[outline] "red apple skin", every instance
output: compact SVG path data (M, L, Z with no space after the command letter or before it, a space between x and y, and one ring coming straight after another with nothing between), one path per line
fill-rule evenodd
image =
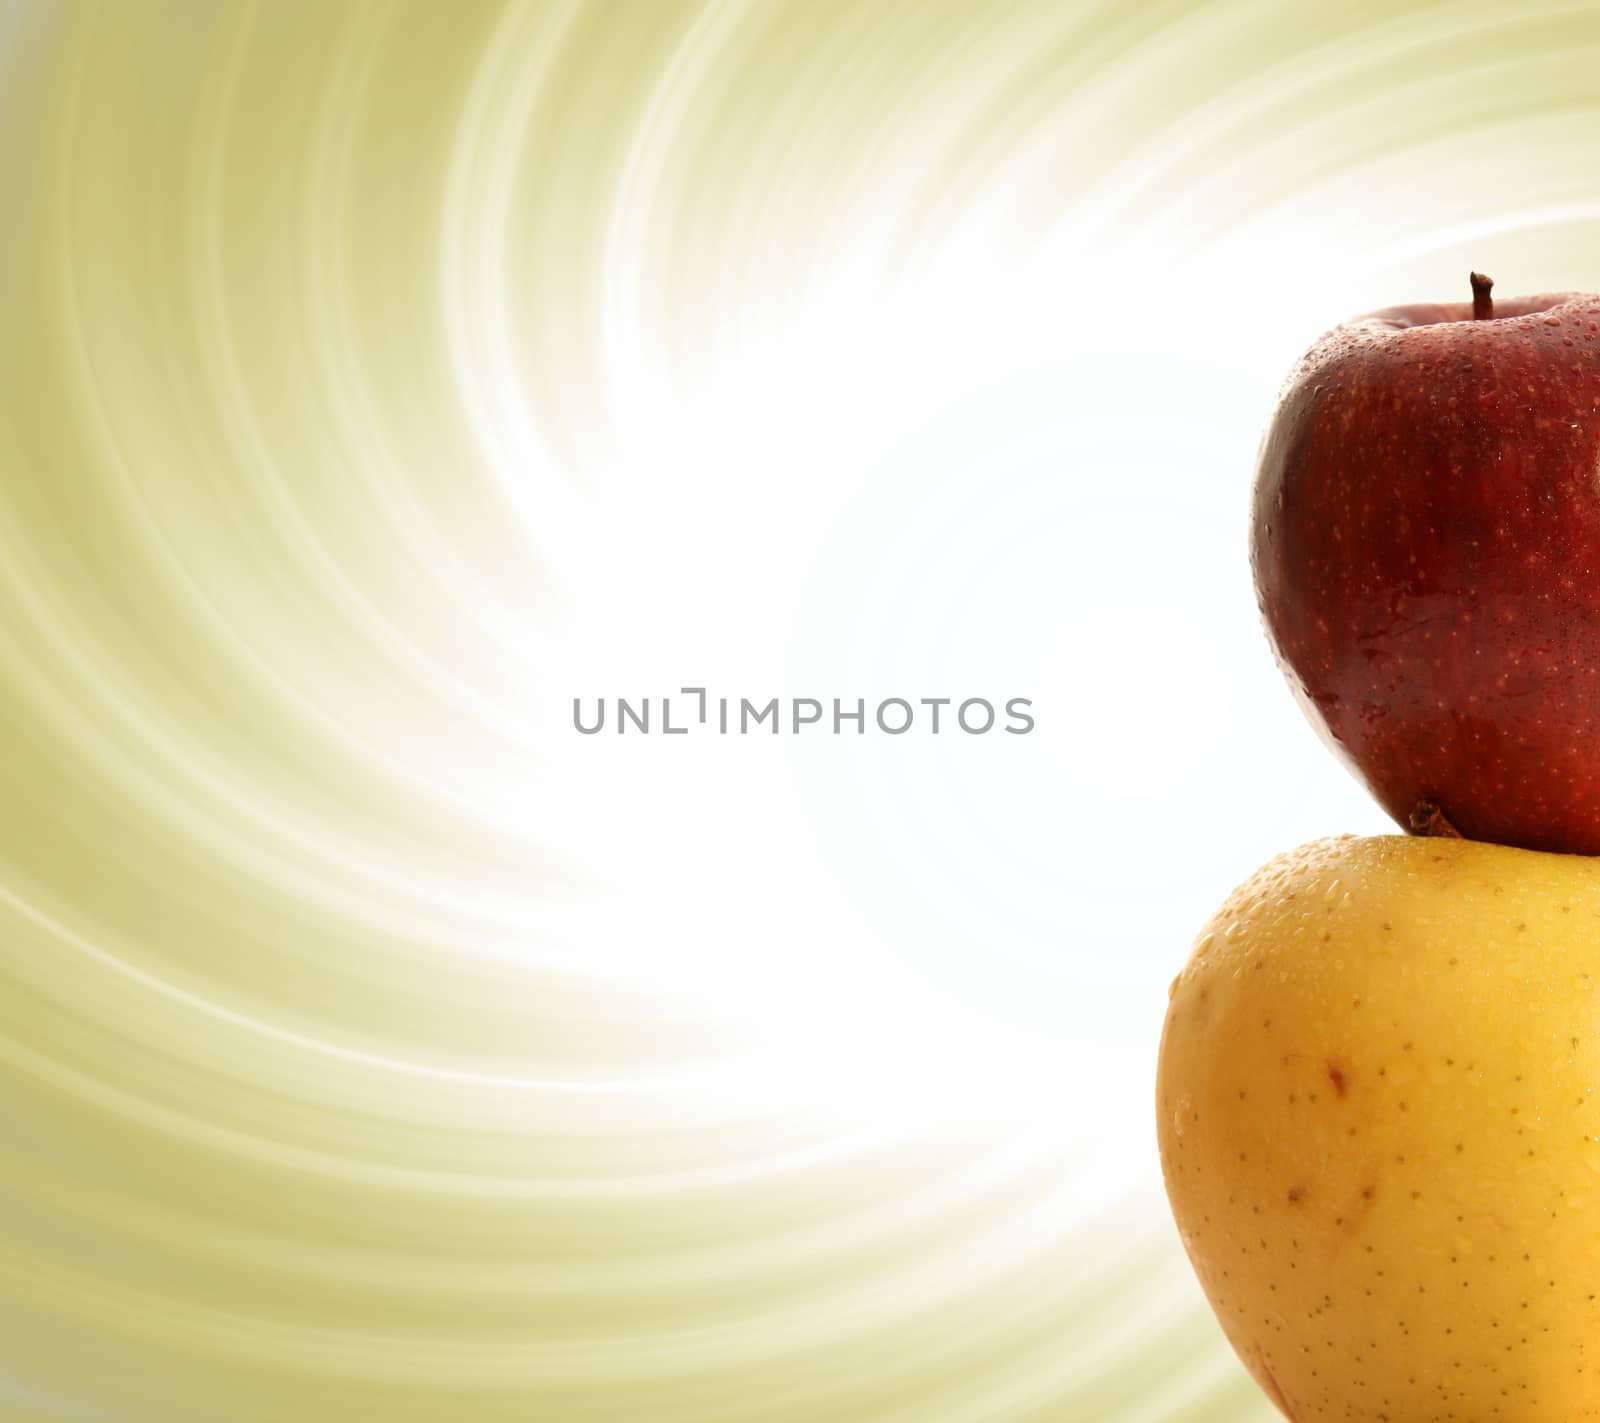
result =
M1343 325L1321 337L1292 372L1261 448L1253 496L1251 557L1258 603L1280 664L1314 724L1401 826L1411 826L1419 807L1435 807L1465 837L1538 850L1600 854L1600 295L1564 292L1497 302L1493 319L1473 320L1471 304L1395 307Z

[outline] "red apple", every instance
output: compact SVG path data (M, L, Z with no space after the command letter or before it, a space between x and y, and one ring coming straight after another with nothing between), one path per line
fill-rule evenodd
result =
M1534 849L1600 854L1600 295L1562 292L1493 303L1488 279L1472 274L1473 303L1395 307L1341 325L1318 340L1292 373L1261 448L1254 492L1251 552L1258 601L1279 661L1312 720L1397 822L1415 829L1452 827L1469 838Z

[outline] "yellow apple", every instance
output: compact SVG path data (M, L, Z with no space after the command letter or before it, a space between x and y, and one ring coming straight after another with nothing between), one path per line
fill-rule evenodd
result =
M1575 1423L1600 1419L1600 880L1600 859L1525 851L1461 840L1396 837L1321 840L1271 862L1233 894L1200 936L1170 995L1157 1078L1159 1144L1168 1194L1187 1253L1234 1349L1277 1407L1291 1420L1386 1420L1390 1423Z

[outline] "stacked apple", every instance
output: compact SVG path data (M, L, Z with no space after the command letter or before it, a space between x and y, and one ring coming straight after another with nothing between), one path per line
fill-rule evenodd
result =
M1288 1419L1569 1423L1600 1419L1600 864L1600 739L1600 295L1559 293L1494 304L1488 280L1473 273L1471 304L1398 307L1350 322L1323 336L1293 371L1259 454L1251 555L1260 607L1280 664L1313 723L1410 835L1322 840L1272 862L1234 893L1202 933L1171 992L1157 1073L1158 1125L1164 1176L1178 1228L1202 1284L1241 1360Z

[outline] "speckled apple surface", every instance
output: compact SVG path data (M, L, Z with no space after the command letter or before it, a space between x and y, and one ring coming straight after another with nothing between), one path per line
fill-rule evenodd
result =
M1600 1417L1600 955L1600 862L1456 840L1347 837L1316 842L1271 862L1232 895L1202 933L1170 996L1157 1081L1159 1143L1170 1200L1187 1250L1228 1337L1256 1379L1293 1423L1338 1419L1394 1423L1575 1423Z
M1497 302L1493 319L1473 320L1471 304L1398 307L1337 327L1312 347L1292 373L1261 449L1254 499L1251 550L1259 605L1281 664L1313 721L1402 826L1423 806L1436 806L1468 838L1539 849L1600 853L1600 296L1566 293Z

